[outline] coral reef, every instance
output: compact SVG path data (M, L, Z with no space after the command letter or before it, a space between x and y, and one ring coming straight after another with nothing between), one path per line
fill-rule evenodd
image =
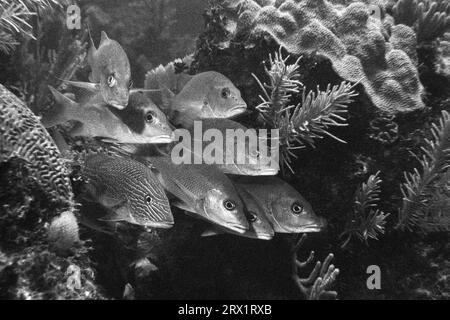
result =
M45 144L45 151L60 157L47 133L32 131L46 141L30 138L23 144L9 139L5 132L18 132L14 121L0 128L0 298L17 299L225 299L298 299L336 298L338 291L340 299L449 299L449 239L448 226L449 191L447 131L448 112L430 133L427 129L448 106L450 94L450 76L436 74L432 67L424 71L422 51L416 49L417 22L399 24L392 16L397 0L385 7L383 0L332 0L306 1L250 0L235 2L227 8L213 4L205 14L205 31L200 36L194 56L178 60L147 74L148 89L156 80L177 93L193 73L213 70L223 73L235 83L253 112L237 120L249 126L281 128L283 151L291 170L283 176L310 201L316 212L329 220L326 232L305 236L279 235L266 242L224 235L213 238L199 237L209 224L189 218L175 209L176 224L170 231L146 230L124 224L107 224L95 219L104 215L103 209L83 198L84 181L76 168L88 152L102 152L121 157L115 146L106 148L101 141L68 138L69 155L73 156L71 177L76 202L82 203L76 216L72 214L74 200L62 201L50 174L35 178L33 163L47 159L42 153L27 152ZM85 78L84 59L87 33L83 31L65 32L62 26L63 15L45 17L42 13L26 23L36 24L36 40L22 39L12 59L0 59L6 67L0 80L37 112L51 106L46 85L62 86L57 78ZM132 61L134 83L141 83L147 70L172 58L180 39L172 39L168 28L173 26L174 15L168 2L154 1L83 0L78 2L92 27L94 39L102 28L123 44ZM8 92L6 101L0 94L0 120L30 113L15 105L26 107ZM377 264L383 271L383 290L367 290L365 266ZM425 109L420 98L422 87L418 80L418 72L428 94ZM419 166L411 151L417 151L424 146L425 157ZM68 183L64 162L57 161L63 170L62 184ZM147 10L158 16L142 23ZM400 212L397 230L394 222L396 211ZM103 12L103 3L115 3ZM49 187L39 185L49 177ZM14 108L3 108L3 103L13 104ZM24 4L44 0L23 0ZM402 171L409 172L405 183ZM29 141L39 141L31 149ZM309 253L304 263L299 257ZM88 225L87 216L96 223ZM419 46L425 39L419 34ZM433 7L437 14L441 5ZM311 264L312 272L304 270Z
M394 116L390 114L382 114L370 121L371 134L368 136L372 139L386 145L395 143L398 139L399 132L398 131L398 124L394 120Z
M56 146L48 133L39 120L23 102L0 84L0 117L1 123L0 127L1 141L0 159L2 162L14 158L18 158L24 161L29 173L41 186L50 201L54 201L62 207L72 211L74 207L73 195L68 173L63 160Z
M415 51L416 41L414 32L408 26L396 26L392 28L390 39L381 21L369 15L368 6L361 2L352 3L347 6L337 5L325 0L316 1L310 0L301 1L269 2L259 4L255 1L241 1L240 12L237 21L237 34L248 32L254 35L260 33L267 33L291 53L299 55L303 53L316 53L329 59L332 63L334 69L343 79L353 82L360 82L376 107L383 111L392 113L413 111L424 107L421 97L423 88L419 80L415 64Z
M392 13L395 23L413 27L417 35L417 39L419 43L428 43L444 35L445 33L450 31L450 3L445 0L400 0L392 7Z

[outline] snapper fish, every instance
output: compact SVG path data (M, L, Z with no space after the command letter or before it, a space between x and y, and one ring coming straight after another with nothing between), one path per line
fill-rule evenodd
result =
M232 118L246 112L247 105L241 96L240 92L229 79L220 73L213 71L208 71L197 74L191 77L182 88L180 92L175 94L162 83L163 91L161 108L169 117L169 119L174 125L186 128L190 128L195 120L207 118Z
M220 171L210 166L174 164L170 156L164 155L149 155L147 150L141 148L135 154L136 157L141 158L153 165L159 173L158 177L167 192L173 197L172 204L181 209L195 214L197 217L238 233L243 233L250 228L244 212L244 206L231 181Z
M55 111L52 110L45 113L41 120L45 127L52 127L56 125L64 123L70 120L75 120L79 122L69 134L72 136L101 137L107 140L109 139L121 143L134 143L138 144L149 143L169 143L173 141L174 135L165 115L156 105L143 94L139 92L133 92L130 97L127 107L121 111L104 104L99 94L94 95L84 104L77 103L61 93L52 87L49 87L54 97L59 108Z
M263 209L265 215L271 224L273 229L277 233L298 233L319 232L325 225L325 220L315 214L311 206L300 194L297 190L281 179L276 177L239 177L235 176L231 179L238 185L240 190L244 190L251 194Z
M102 217L100 220L111 222L120 222L122 221L141 226L153 228L172 228L174 221L171 211L169 202L164 190L152 169L135 160L121 157L114 157L104 154L90 154L86 158L82 167L81 175L88 180L87 190L90 197L107 209L109 213L106 217Z
M91 68L91 73L89 77L90 82L64 81L68 84L83 88L95 93L99 92L104 102L109 105L120 110L125 109L128 103L130 92L132 85L130 63L126 53L118 42L109 38L103 30L101 33L101 40L98 48L95 47L92 38L90 38L91 44L88 54L88 63Z
M269 221L264 214L264 209L252 195L247 191L243 188L238 185L235 185L236 189L244 204L246 216L248 220L250 229L241 234L218 227L212 228L206 231L201 235L205 237L228 233L236 235L253 239L266 240L271 240L274 236L275 233Z
M181 144L195 157L204 158L204 151L211 150L208 155L213 163L209 163L218 168L224 173L229 174L256 176L269 176L276 175L279 170L278 161L274 162L270 157L270 153L267 147L267 143L261 144L256 130L251 130L237 122L229 119L219 119L210 118L201 120L201 133L198 127L200 121L189 130L191 138L190 144ZM205 132L216 133L220 133L219 138L205 137ZM196 142L201 142L202 149L196 147ZM266 148L265 152L261 152L260 147ZM246 132L250 133L247 138Z

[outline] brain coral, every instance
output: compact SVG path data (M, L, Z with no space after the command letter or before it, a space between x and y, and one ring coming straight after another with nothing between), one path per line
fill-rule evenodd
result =
M388 113L407 112L419 109L424 106L421 97L423 88L419 80L416 65L416 40L414 31L409 26L399 25L392 27L389 34L383 26L384 9L378 0L374 2L380 9L376 18L371 16L374 11L368 2L353 2L348 5L346 0L341 3L337 1L315 0L261 1L245 0L241 2L237 30L241 32L249 29L253 33L266 32L291 53L298 54L314 52L329 59L337 73L345 80L355 82L360 81L374 104L383 111Z
M47 131L42 125L38 117L34 115L30 109L16 96L9 91L4 86L0 85L0 162L6 161L10 158L16 157L25 160L29 175L40 185L42 189L50 198L63 207L72 210L74 205L72 188L67 170L63 159L53 140Z

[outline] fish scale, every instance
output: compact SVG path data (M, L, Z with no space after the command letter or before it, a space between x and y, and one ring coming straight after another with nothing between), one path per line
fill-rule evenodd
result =
M72 187L70 181L68 172L60 153L46 129L42 125L39 119L22 101L3 86L0 84L0 133L1 137L0 156L0 161L7 161L12 158L16 157L25 160L25 165L29 173L49 197L50 200L60 203L65 207L73 208L74 205Z

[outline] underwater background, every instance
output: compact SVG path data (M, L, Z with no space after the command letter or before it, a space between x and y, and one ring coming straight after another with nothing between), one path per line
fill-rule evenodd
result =
M0 299L322 299L450 299L450 2L446 0L304 0L292 1L264 0L129 0L54 1L50 0L0 0ZM129 60L132 88L154 89L153 79L165 88L182 91L170 81L214 71L226 76L239 91L249 110L233 119L248 128L280 129L280 176L309 202L316 215L326 220L326 227L302 237L293 233L278 233L270 240L252 239L229 234L201 237L210 224L187 215L172 205L174 224L170 229L143 229L138 225L117 222L110 233L82 222L105 215L105 208L84 198L83 156L91 151L117 154L116 149L89 137L70 137L71 123L46 129L41 124L56 108L49 85L66 94L78 94L65 80L88 81L92 67L88 61L91 34L94 44L101 44L102 32L120 44ZM68 5L80 7L80 28L68 28ZM380 286L369 287L373 266L380 268ZM164 99L151 93L147 96L164 112ZM60 137L67 141L68 151L55 148ZM267 181L267 195L273 190Z

